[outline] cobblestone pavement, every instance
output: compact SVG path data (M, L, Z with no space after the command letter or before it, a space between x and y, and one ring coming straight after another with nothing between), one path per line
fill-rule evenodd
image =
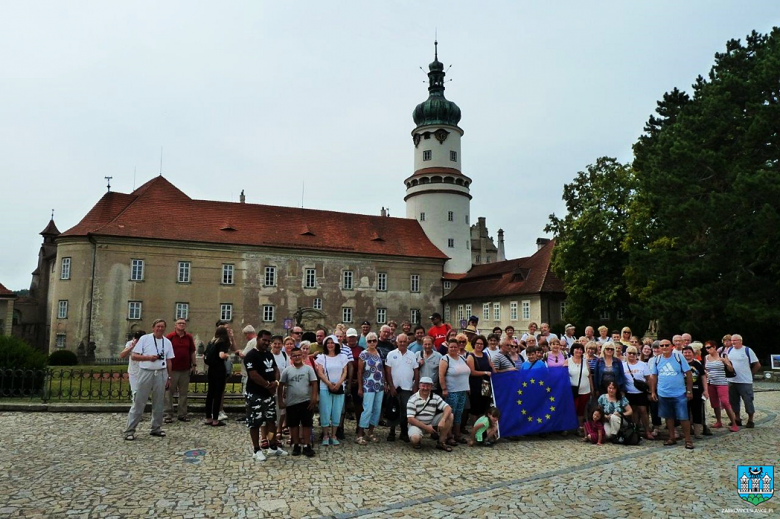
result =
M122 441L125 414L0 413L0 516L167 517L258 517L364 516L375 517L504 517L508 516L615 517L638 516L707 517L738 509L755 509L739 499L736 490L736 466L748 464L780 465L780 391L756 393L757 428L733 433L721 430L712 437L697 441L694 452L647 441L636 447L584 445L575 438L552 435L547 438L500 443L491 449L458 447L451 453L437 452L429 442L420 452L399 441L362 446L352 443L353 433L338 447L317 447L316 458L294 457L270 458L265 462L252 461L247 430L232 419L228 427L208 428L196 421L167 425L168 437L160 439L147 436L148 419L141 424L136 442ZM757 507L775 515L780 509L780 496ZM195 464L183 454L190 449L206 450Z

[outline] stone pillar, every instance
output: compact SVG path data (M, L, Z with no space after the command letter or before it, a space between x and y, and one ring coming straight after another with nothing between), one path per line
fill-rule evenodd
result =
M7 336L11 336L12 334L13 318L14 300L10 298L7 302L5 319L5 323L3 333Z

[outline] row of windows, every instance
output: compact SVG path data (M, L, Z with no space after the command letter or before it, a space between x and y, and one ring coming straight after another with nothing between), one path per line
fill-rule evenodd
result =
M531 305L530 301L522 301L519 308L518 303L514 301L509 303L509 321L518 321L518 308L522 314L522 320L527 321L531 319ZM502 312L501 303L483 303L482 310L482 321L500 321ZM472 305L470 304L456 306L456 313L457 321L466 320L472 315ZM444 317L445 321L449 321L451 314L450 306L446 305L444 309L445 316ZM562 312L565 308L565 303L562 303Z
M128 301L128 320L138 320L142 319L143 311L143 303L140 301ZM176 302L174 315L175 319L183 319L187 320L189 317L189 303L185 302ZM276 310L275 305L262 305L262 318L263 322L276 322ZM230 322L233 318L233 303L221 303L219 310L219 318ZM351 307L342 307L342 322L347 323L352 323L354 318L354 309ZM376 320L377 324L386 324L388 316L387 308L376 308ZM421 320L421 309L410 309L410 321L414 324L419 324ZM67 318L67 301L60 301L60 318ZM314 300L314 309L322 309L322 301L319 297ZM62 314L62 303L65 303L65 315Z
M454 220L454 212L452 211L448 211L448 218L447 218L449 222L453 222ZM420 213L419 221L426 221L426 215L425 211ZM467 213L465 216L465 223L469 225L469 217Z
M130 281L144 281L145 260L138 259L132 259ZM191 283L191 262L182 261L178 263L177 278L178 283ZM235 285L235 268L233 264L222 264L222 270L221 283L225 285ZM264 286L268 287L277 286L277 266L266 266L264 270ZM305 268L303 278L305 288L317 288L316 268ZM342 290L353 290L355 285L355 275L353 270L343 270L342 275ZM61 279L70 279L71 258L62 258L61 267ZM377 273L377 291L387 291L388 281L387 273ZM420 292L420 275L413 273L410 277L410 292Z
M428 161L432 160L432 151L430 150L424 150L423 153L423 161ZM450 160L453 162L457 162L457 151L450 150Z

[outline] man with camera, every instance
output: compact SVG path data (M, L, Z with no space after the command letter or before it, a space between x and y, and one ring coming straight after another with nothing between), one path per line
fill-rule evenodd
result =
M166 321L162 319L156 319L153 324L153 333L145 335L139 339L132 351L131 359L139 363L139 373L137 379L137 389L128 418L127 426L124 435L125 440L131 441L135 439L136 428L143 414L148 398L152 394L152 411L151 436L164 437L166 433L161 429L163 421L165 390L170 386L172 367L172 361L174 354L171 342L165 337Z

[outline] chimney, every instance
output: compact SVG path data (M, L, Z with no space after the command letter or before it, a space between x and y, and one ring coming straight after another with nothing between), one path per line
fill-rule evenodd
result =
M536 240L537 250L540 250L552 240L545 238L539 238Z
M497 261L505 261L506 259L505 253L504 238L504 233L503 229L498 229L498 244Z
M240 195L240 203L244 204L245 202L245 196L243 188Z
M380 213L381 217L386 217L387 215L386 209L382 206L381 211Z
M484 217L478 217L478 221L479 235L480 238L484 238L488 237L488 235L486 225L486 218Z

